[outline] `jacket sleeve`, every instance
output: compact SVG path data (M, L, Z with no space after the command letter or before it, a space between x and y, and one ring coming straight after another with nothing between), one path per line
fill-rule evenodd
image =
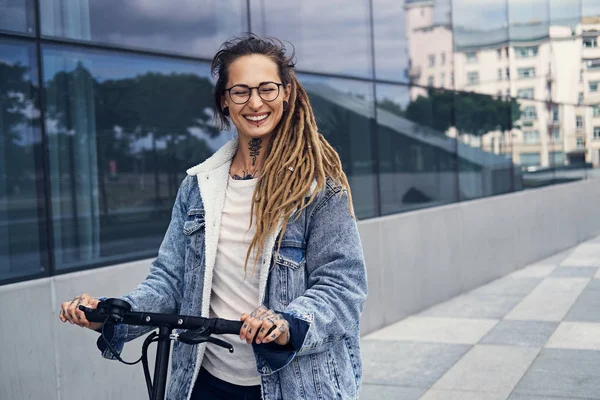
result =
M156 313L173 313L178 312L182 300L185 263L185 240L183 236L183 226L187 213L184 197L188 193L194 178L189 176L181 183L172 211L171 220L166 233L159 249L157 258L152 262L148 276L132 292L120 298L131 304L133 311L142 311ZM126 341L132 340L152 330L151 327L106 324L104 336L100 336L97 341L97 345L104 358L115 359L105 342L106 338L116 351L120 353Z
M283 311L308 327L303 336L294 340L299 355L320 352L324 350L327 343L353 336L359 336L359 320L367 294L367 280L364 258L356 221L350 215L347 191L339 189L329 193L315 208L309 221L306 257L307 279L307 289L303 295L293 300Z

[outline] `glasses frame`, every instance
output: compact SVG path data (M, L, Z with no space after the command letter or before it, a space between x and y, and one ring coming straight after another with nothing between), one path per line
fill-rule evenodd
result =
M270 81L265 82L261 82L258 86L254 87L250 87L244 84L240 84L234 85L229 88L224 89L223 93L228 92L230 100L234 103L239 105L246 104L251 98L253 89L256 89L258 95L262 101L267 102L272 102L276 100L279 96L280 92L280 87L284 86L284 84ZM276 97L271 100L267 100L262 97L259 90L260 87L266 84L275 84L278 91ZM232 98L231 94L231 90L236 87L240 87L248 89L250 93L247 100L243 102L237 102Z

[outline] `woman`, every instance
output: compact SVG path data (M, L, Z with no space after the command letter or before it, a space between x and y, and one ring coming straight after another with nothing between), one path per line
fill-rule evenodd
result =
M357 398L362 376L359 343L359 320L367 290L364 260L353 211L349 186L338 155L318 131L307 95L294 74L292 59L281 42L252 35L226 42L213 59L212 70L217 80L214 92L215 117L225 129L235 124L239 135L204 162L190 169L178 192L167 232L146 280L122 298L131 304L134 310L239 319L244 322L237 341L225 336L236 348L233 354L211 344L195 346L174 343L168 399L306 399ZM88 322L77 306L97 307L98 300L85 294L62 304L60 320L98 330L102 325ZM108 324L105 329L112 345L120 351L124 343L148 332L141 327ZM100 338L97 344L105 357L114 358Z

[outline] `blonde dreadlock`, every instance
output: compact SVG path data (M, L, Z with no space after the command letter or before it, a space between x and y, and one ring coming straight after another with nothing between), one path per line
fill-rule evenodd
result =
M253 249L256 249L254 265L263 251L266 237L275 232L281 219L282 223L278 244L278 251L289 220L296 211L298 218L301 211L313 202L316 196L326 186L326 178L331 178L347 190L351 215L354 217L350 187L338 154L317 129L316 121L306 92L302 87L294 74L292 61L294 56L286 57L284 44L276 39L263 39L251 34L247 37L234 39L224 43L213 59L212 68L213 74L218 77L214 92L215 116L222 128L230 128L230 123L221 110L221 99L227 80L227 67L240 56L255 54L267 56L277 64L281 80L285 84L290 84L289 108L280 121L266 154L262 173L258 180L253 196L251 211L251 225L255 215L256 221L256 231L246 254L245 271ZM306 198L314 181L316 181L316 189Z

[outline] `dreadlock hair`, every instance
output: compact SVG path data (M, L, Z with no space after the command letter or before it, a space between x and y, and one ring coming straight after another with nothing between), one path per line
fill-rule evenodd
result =
M245 272L252 250L256 249L254 267L263 251L266 237L276 231L281 217L282 224L277 247L278 251L289 220L296 211L296 218L300 217L300 212L313 202L319 192L326 186L326 177L341 185L347 192L351 216L354 217L350 187L337 152L318 131L316 121L306 92L301 86L294 73L294 48L290 57L286 56L286 49L282 41L274 38L262 38L253 34L225 41L212 60L211 71L216 80L214 91L214 114L217 125L222 129L230 129L231 124L221 107L228 78L228 67L238 58L249 55L262 55L272 60L278 67L279 78L285 86L290 85L289 107L276 127L271 143L266 150L264 164L252 198L250 227L255 216L256 220L256 231L247 252L244 268ZM316 181L316 189L306 198L314 181Z

